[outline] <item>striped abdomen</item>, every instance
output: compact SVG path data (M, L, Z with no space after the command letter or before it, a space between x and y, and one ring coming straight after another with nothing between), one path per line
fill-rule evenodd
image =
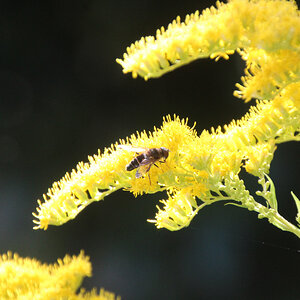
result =
M139 155L133 159L132 160L126 167L126 170L129 171L133 170L139 167L141 163L145 158L146 160L146 155L147 154L143 153Z

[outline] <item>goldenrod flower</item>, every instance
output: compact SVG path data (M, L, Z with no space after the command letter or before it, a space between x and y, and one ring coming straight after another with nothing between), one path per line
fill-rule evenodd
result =
M238 182L241 189L246 190L237 177L245 159L246 170L254 174L261 174L268 172L275 147L267 148L267 152L263 151L260 158L254 155L256 150L265 146L263 142L257 144L253 135L249 139L251 126L244 120L233 123L226 127L224 134L219 127L210 134L205 130L199 137L195 130L187 125L187 120L181 120L175 116L173 120L167 115L162 127L148 134L144 132L132 136L113 145L102 154L89 157L89 163L78 163L77 172L73 171L71 175L67 174L60 182L54 184L47 194L44 203L39 202L38 214L34 214L37 224L36 228L47 229L47 225L60 225L75 217L83 208L92 202L101 200L107 195L115 190L122 188L131 192L135 195L146 193L153 193L164 190L169 191L169 199L161 201L165 204L164 210L160 209L155 222L158 228L166 227L170 230L177 230L188 225L199 210L204 206L220 200L231 200L241 201L240 192L224 186L224 182ZM171 150L165 164L160 164L158 168L153 168L149 171L150 181L147 176L143 178L135 178L135 172L126 172L125 167L134 156L132 153L118 148L117 144L126 144L150 148L163 146ZM90 190L96 187L102 190L94 192L95 198ZM256 116L260 120L259 114L264 110L256 111ZM196 198L201 199L203 203L197 204ZM254 117L254 110L247 120ZM272 134L268 130L266 134L273 136L277 131ZM221 192L226 189L226 196Z
M163 125L161 129L155 129L153 133L146 134L146 132L139 133L119 142L104 150L103 154L94 155L89 157L89 163L79 163L76 168L71 174L67 173L65 177L60 181L53 184L53 186L44 197L44 203L38 200L39 206L37 209L38 213L33 215L39 219L33 222L39 224L35 228L47 229L48 225L60 225L75 217L82 209L92 202L101 200L106 196L119 189L125 189L132 192L136 195L144 193L153 193L167 189L184 187L193 184L201 184L205 179L200 171L199 175L189 163L189 161L194 160L192 147L197 137L196 132L191 128L187 126L187 120L181 120L176 116L173 121L169 116L164 121ZM151 183L146 175L144 178L135 178L135 172L129 172L125 170L126 165L133 159L134 153L118 148L118 144L129 144L134 146L151 148L158 147L165 147L171 151L165 164L160 164L158 168L152 167L149 173L151 177Z
M82 300L86 299L103 300L108 300L121 299L113 294L103 289L100 290L99 294L94 290L88 293L82 289L78 295L76 292L80 286L85 276L91 276L91 265L88 258L82 252L77 256L67 256L63 259L58 259L56 264L49 265L43 264L34 259L21 257L11 252L0 256L0 299L25 300L25 299L32 300L32 299L39 300L55 299L60 300Z
M214 58L222 56L226 59L235 50L240 48L247 49L263 49L271 53L278 50L291 51L285 53L291 56L299 54L300 34L300 22L297 7L294 1L268 0L251 1L245 0L230 0L227 5L217 1L216 6L203 11L200 16L198 10L193 14L187 15L183 23L178 16L165 30L162 26L156 33L156 37L149 36L129 46L123 60L116 60L122 65L124 73L132 72L133 77L139 75L145 78L158 77L165 73L199 58L208 57ZM259 64L263 56L260 54ZM264 59L264 63L268 63L268 59ZM252 58L253 63L256 58Z
M245 76L241 78L243 85L237 84L239 91L235 91L234 95L248 101L252 98L257 98L256 106L251 107L248 113L239 120L234 120L223 128L219 127L210 131L205 130L198 136L195 130L187 125L187 120L181 120L177 116L165 118L161 128L148 133L142 132L117 142L97 155L90 156L87 163L79 163L75 170L53 185L44 196L44 202L39 200L34 228L47 229L48 225L60 225L75 217L83 209L92 202L101 200L106 196L119 189L130 191L136 196L145 193L153 193L165 190L168 196L168 200L162 200L163 208L158 207L158 212L155 220L148 220L160 228L177 230L189 225L191 221L200 209L217 201L230 200L235 204L257 212L260 218L265 218L280 229L289 231L300 237L300 230L279 216L274 185L267 174L277 145L283 142L300 140L300 21L299 12L294 1L272 0L232 0L225 4L217 2L216 6L199 13L188 15L183 23L178 16L166 29L162 28L157 31L156 37L145 37L128 47L123 60L116 60L122 65L124 73L132 72L133 77L141 76L145 79L156 77L199 58L209 57L217 60L221 57L227 59L234 51L238 51L246 62ZM126 171L126 165L134 158L134 154L119 147L120 144L138 147L155 148L164 147L169 149L169 156L164 164L158 164L158 168L152 167L147 175L142 178L136 178L134 171ZM239 175L241 167L251 174L257 176L262 189L258 194L266 199L266 207L259 203L249 193Z

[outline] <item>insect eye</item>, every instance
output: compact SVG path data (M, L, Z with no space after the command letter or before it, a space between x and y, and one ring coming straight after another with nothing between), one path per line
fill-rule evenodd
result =
M169 154L169 149L168 149L164 147L161 148L165 157L167 158Z

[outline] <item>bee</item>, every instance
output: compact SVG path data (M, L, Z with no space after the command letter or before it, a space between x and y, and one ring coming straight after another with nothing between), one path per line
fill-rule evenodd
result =
M148 173L153 164L157 167L156 162L164 163L168 157L169 155L169 149L165 148L166 147L154 148L150 148L136 147L129 145L118 145L118 148L123 149L128 151L132 151L140 154L134 158L127 164L126 169L127 171L131 171L135 169L137 169L135 178L139 178ZM149 180L151 185L150 177L149 175Z

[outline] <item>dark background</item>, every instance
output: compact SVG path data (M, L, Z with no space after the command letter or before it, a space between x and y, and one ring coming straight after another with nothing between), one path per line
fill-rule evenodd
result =
M47 231L33 231L32 214L36 207L36 201L51 185L88 156L138 130L150 130L161 125L163 115L176 113L182 118L189 117L191 126L196 120L198 133L211 127L228 123L235 118L240 118L249 109L248 105L233 97L234 84L239 81L245 65L236 54L228 61L200 60L157 79L146 82L140 78L133 80L130 75L124 75L114 59L122 57L127 46L144 35L153 35L160 26L167 26L177 15L183 16L213 4L215 1L107 1L25 1L21 4L1 0L0 20L0 253L9 250L50 263L67 254L78 254L81 248L90 256L93 267L93 277L85 280L83 286L88 289L101 286L122 296L122 299L299 299L300 290L299 281L300 254L299 239L272 226L265 220L257 220L257 214L235 207L216 204L201 211L188 228L177 232L158 230L145 219L155 217L157 200L167 197L164 193L135 198L125 191L118 191L99 203L93 203L74 220L60 227L51 226ZM280 213L293 223L297 211L289 191L293 190L299 197L299 145L293 142L279 145L272 163L271 174L277 189ZM247 185L252 191L257 187L254 177L244 176Z

